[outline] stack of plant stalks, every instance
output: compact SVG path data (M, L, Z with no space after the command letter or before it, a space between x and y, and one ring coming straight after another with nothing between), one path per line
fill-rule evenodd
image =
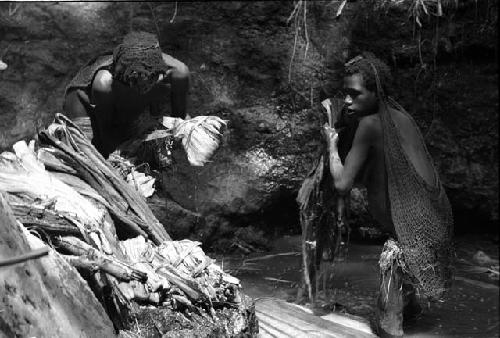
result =
M124 256L119 248L115 225L107 210L108 203L93 189L85 182L72 175L59 173L55 175L47 170L34 151L35 145L32 141L29 147L23 140L13 146L14 153L6 152L0 154L0 190L7 192L7 199L17 219L33 233L35 233L47 243L69 258L78 257L94 262L87 265L86 273L90 285L106 309L111 319L117 328L127 328L130 304L118 287L117 277L122 278L125 274L109 273L111 271L119 271L123 267L122 260ZM129 270L124 273L135 278L141 275L138 271ZM69 263L75 263L76 259L68 259ZM44 152L39 148L38 155ZM73 266L82 268L81 264ZM102 261L105 256L106 262Z
M44 165L38 161L34 151L22 140L13 146L15 153L5 152L0 155L0 188L9 194L10 203L17 216L22 218L33 226L40 224L42 230L54 232L55 234L74 233L104 252L111 254L110 241L114 235L107 234L111 224L105 218L105 210L98 207L67 184L56 178L46 171ZM55 227L50 227L50 222L59 215L60 220L54 223Z
M241 287L239 281L221 270L199 247L200 243L187 240L172 241L162 225L154 216L140 193L131 187L120 175L96 150L78 127L62 115L57 115L54 123L38 135L39 143L20 141L13 146L14 152L0 153L0 190L4 191L18 221L58 252L88 280L90 286L103 304L117 329L126 329L130 327L132 314L139 305L146 304L183 310L187 308L212 314L216 308L238 307L240 302L239 291Z
M239 293L240 283L238 279L222 271L218 265L214 264L213 260L206 256L200 247L200 242L187 240L177 241L167 241L157 246L141 237L120 242L120 246L127 256L132 267L147 273L148 281L145 285L150 302L163 303L165 302L175 308L179 306L191 309L195 306L201 306L210 310L227 306L237 306L241 301ZM132 290L123 292L132 296Z
M40 158L43 163L50 166L54 160L72 168L77 173L78 177L85 181L101 195L108 204L108 210L114 219L124 224L131 233L148 237L158 245L165 240L170 240L170 237L147 205L145 199L124 181L88 140L79 128L63 115L57 114L55 118L55 122L39 134L40 143L46 150L41 154L52 153L53 157L49 163L42 154ZM60 165L51 168L57 169Z

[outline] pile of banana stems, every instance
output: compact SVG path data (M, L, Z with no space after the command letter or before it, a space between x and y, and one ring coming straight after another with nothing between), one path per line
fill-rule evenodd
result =
M114 169L93 146L78 127L63 115L58 114L53 124L39 134L39 139L42 145L49 146L52 155L66 166L70 166L76 172L78 177L82 179L100 194L106 202L106 206L111 215L118 221L122 223L134 234L146 236L158 245L165 240L170 240L170 236L153 214L142 197L119 176ZM50 169L53 161L44 161L45 157L41 157L42 162Z
M77 126L64 116L59 114L48 128L40 132L36 143L20 141L13 146L14 152L4 152L0 154L0 190L6 192L8 202L18 221L56 250L72 265L80 271L103 304L117 329L128 329L131 324L132 301L154 305L170 305L174 308L204 308L213 313L215 306L238 306L240 281L225 273L204 254L197 242L172 241L165 229L149 208L144 197L124 180L116 169L101 156Z

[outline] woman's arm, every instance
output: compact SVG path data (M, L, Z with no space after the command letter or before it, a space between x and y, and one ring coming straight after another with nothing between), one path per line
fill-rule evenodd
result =
M341 195L349 193L353 186L356 177L366 161L368 157L368 153L372 143L373 137L373 127L371 119L363 119L360 122L355 135L352 146L346 158L344 166L342 165L338 151L338 133L332 128L325 126L325 132L329 149L329 157L330 169L334 182L335 188Z
M113 115L114 106L113 101L112 83L113 81L111 73L106 70L101 70L96 75L92 84L91 93L90 104L94 107L90 115L92 126L94 136L92 142L99 152L106 158L114 149L113 148L112 136L114 132L110 127Z
M167 54L163 53L163 59L166 65L172 68L167 72L166 79L170 84L170 88L172 115L173 117L190 118L187 113L188 93L189 89L190 73L188 67L180 61Z

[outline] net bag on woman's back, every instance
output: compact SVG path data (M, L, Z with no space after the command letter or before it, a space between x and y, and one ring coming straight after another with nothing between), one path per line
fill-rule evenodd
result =
M416 170L402 147L399 132L388 109L389 105L407 115L418 130L415 121L394 101L389 99L381 114L384 138L384 150L388 184L388 190L391 206L391 214L400 246L402 247L405 261L410 273L416 280L417 287L428 297L432 299L440 299L447 288L451 279L451 269L453 220L450 203L433 165L435 181L432 186L427 183ZM422 135L418 132L421 142L429 161L433 162L426 148Z

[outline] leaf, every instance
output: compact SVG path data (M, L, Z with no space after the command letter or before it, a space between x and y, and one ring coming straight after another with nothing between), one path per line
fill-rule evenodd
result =
M145 141L149 141L157 139L164 138L168 137L172 135L170 131L166 130L155 130L147 135L145 139Z
M127 183L133 187L139 192L146 198L152 196L155 190L154 186L155 182L154 178L143 173L134 170L127 175Z

